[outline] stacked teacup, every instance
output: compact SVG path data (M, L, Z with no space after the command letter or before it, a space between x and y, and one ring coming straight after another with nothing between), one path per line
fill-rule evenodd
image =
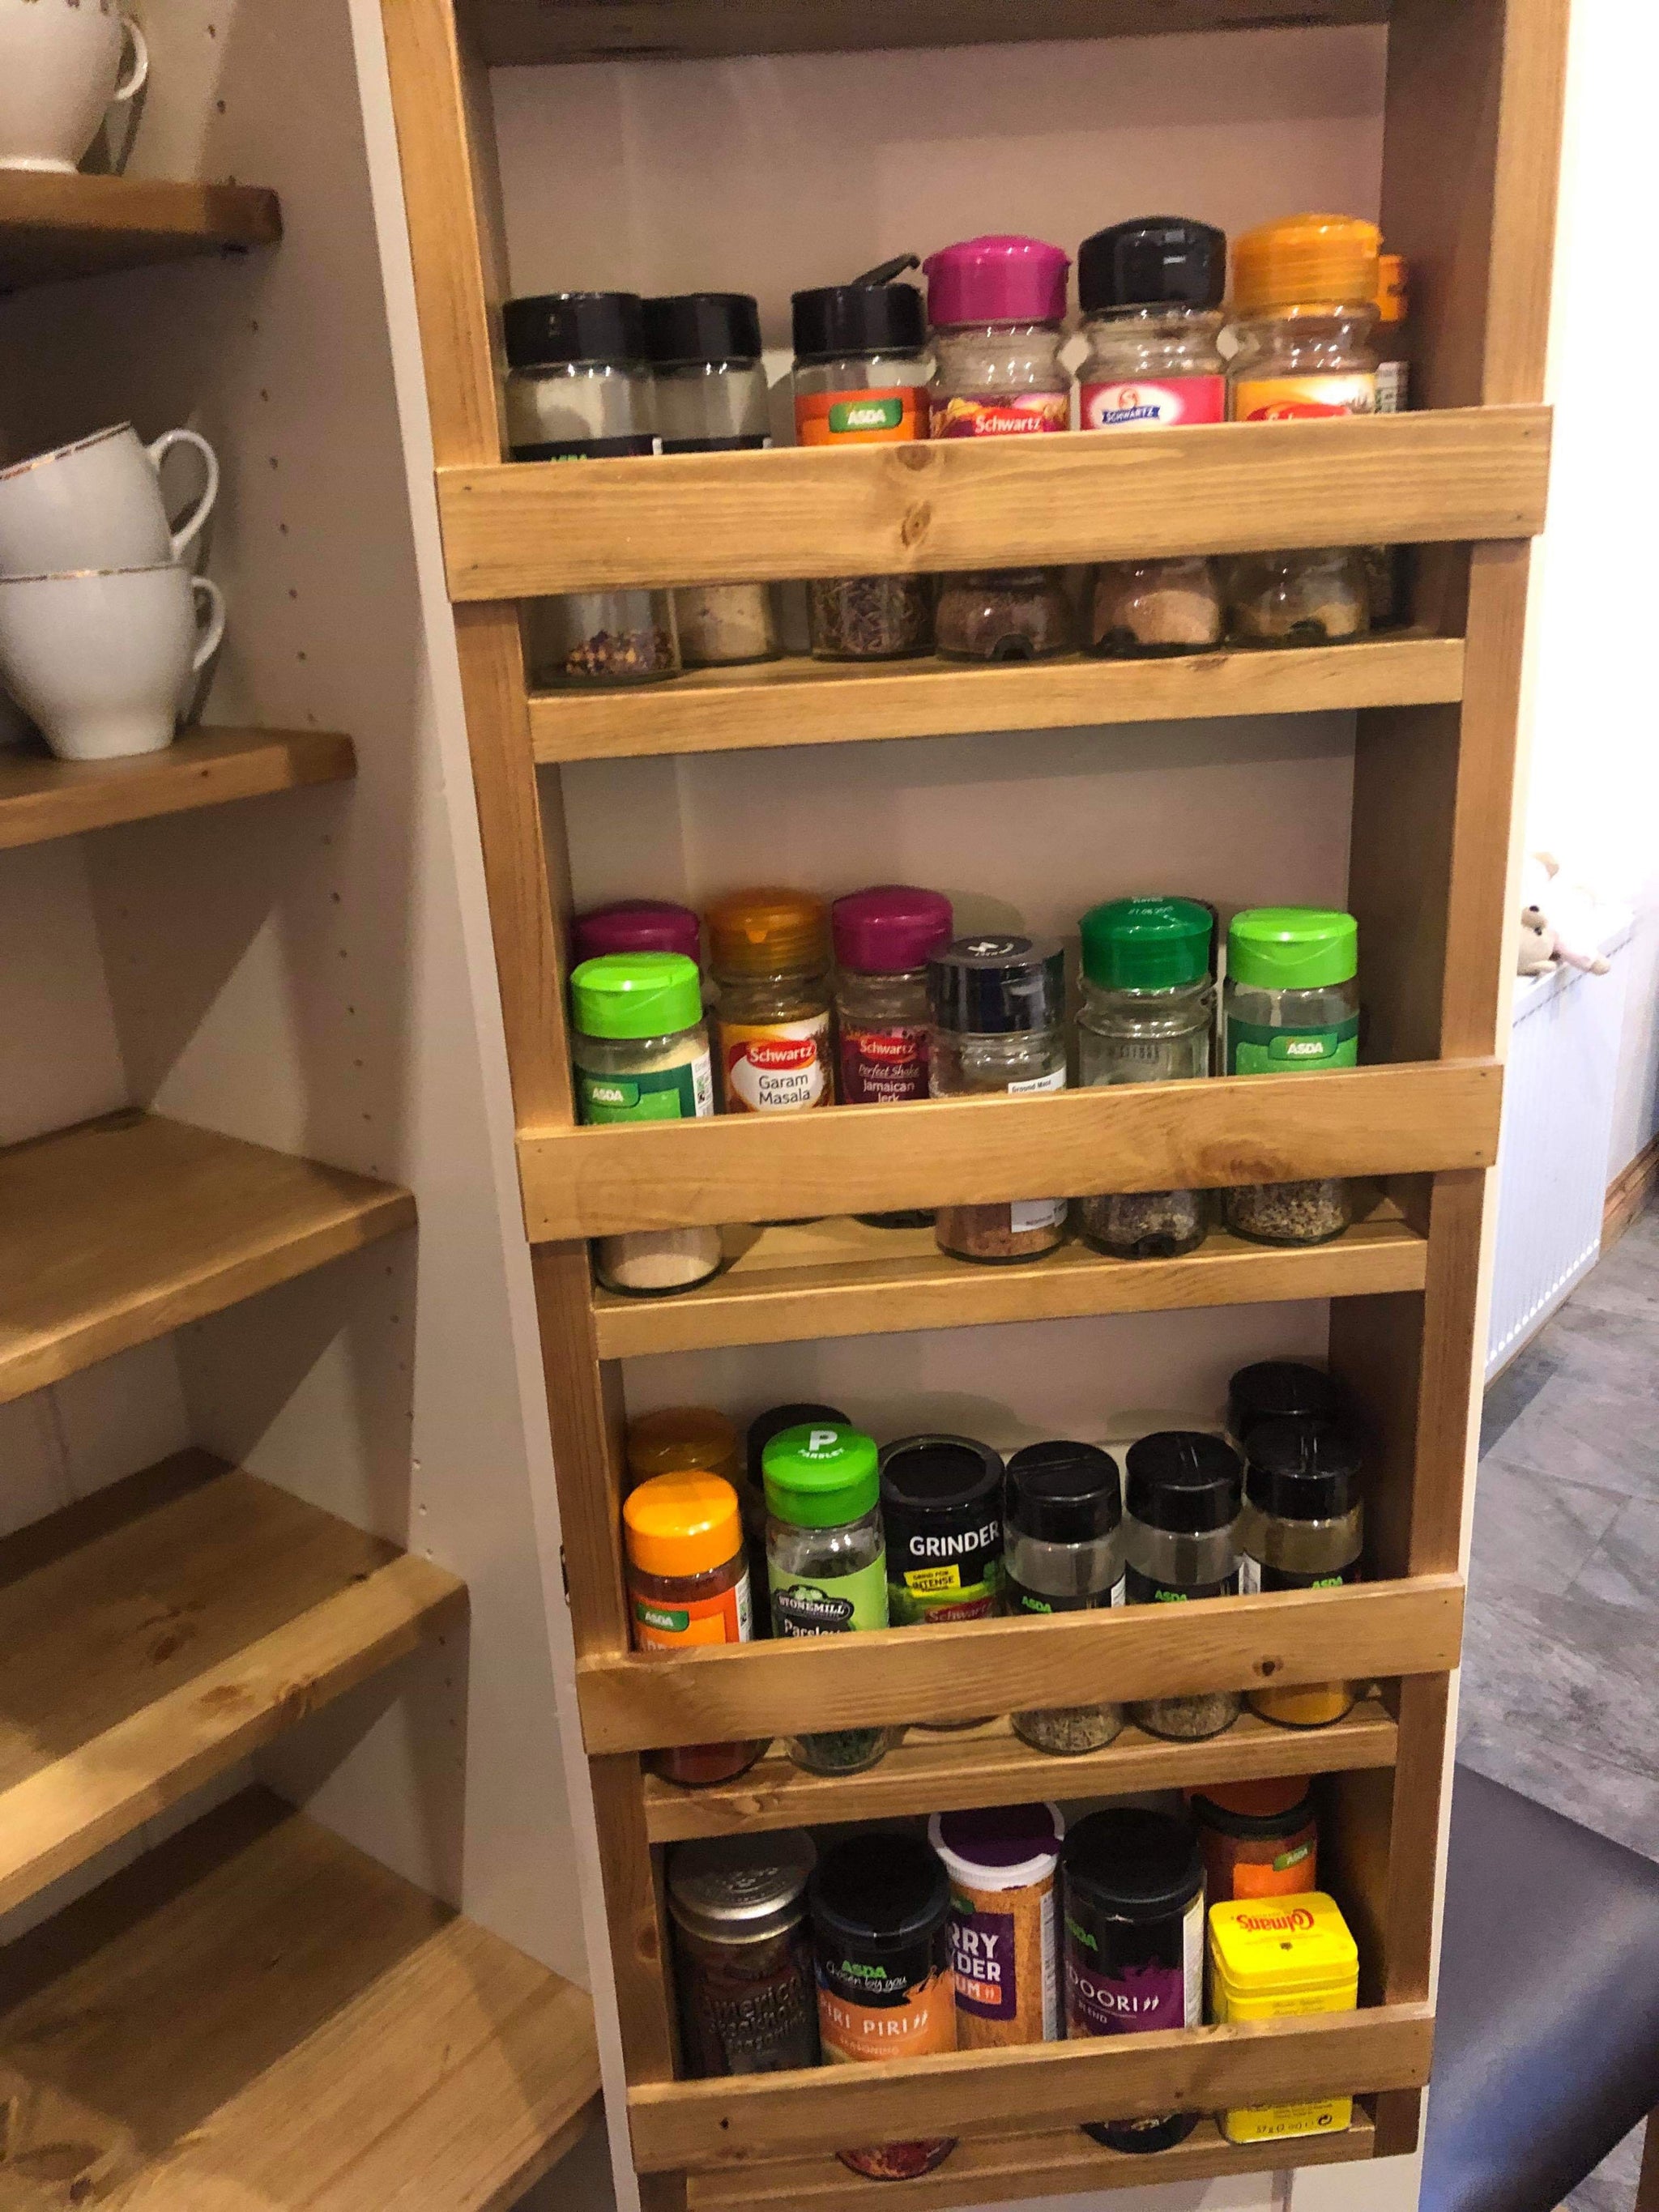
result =
M0 168L72 174L90 147L111 105L131 100L145 82L149 62L143 35L114 0L0 0ZM131 66L124 72L125 52L131 43Z

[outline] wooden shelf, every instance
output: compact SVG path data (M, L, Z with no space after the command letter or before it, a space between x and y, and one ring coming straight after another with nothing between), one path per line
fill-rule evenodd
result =
M276 194L256 186L79 174L64 175L0 171L0 290L13 290L43 283L160 264L225 250L275 244L283 234Z
M1417 1291L1425 1286L1427 1245L1390 1205L1382 1204L1331 1244L1298 1249L1267 1248L1214 1230L1199 1251L1174 1261L1115 1261L1074 1241L1043 1261L998 1267L954 1260L939 1252L932 1229L881 1229L845 1217L771 1228L731 1227L722 1235L729 1264L711 1283L669 1297L628 1297L595 1288L593 1301L599 1357L618 1358L714 1347L1071 1317Z
M1140 1606L1039 1620L1000 1620L720 1647L674 1655L623 1653L580 1659L577 1685L585 1742L591 1756L695 1743L771 1737L799 1730L974 1719L985 1714L1103 1700L1122 1701L1220 1690L1284 1687L1344 1677L1364 1680L1443 1673L1456 1664L1463 1606L1462 1583L1455 1574L1432 1574L1337 1589L1218 1599L1194 1607Z
M612 459L577 471L551 462L441 468L438 487L451 598L461 603L603 587L951 570L995 563L1059 564L1193 552L1228 553L1302 544L1407 544L1529 538L1542 529L1550 447L1550 411L1542 406L1510 406L1255 425L1221 425L1164 430L1154 439L1085 434Z
M8 1910L422 1642L465 1620L465 1588L452 1575L202 1452L187 1452L103 1491L0 1543L0 1911Z
M0 1152L0 1403L23 1395L137 1344L148 1341L413 1224L413 1197L393 1186L159 1117L127 1110Z
M350 738L334 732L212 729L186 731L162 752L108 762L66 762L32 751L0 750L0 848L17 847L148 818L351 777L356 766Z
M1020 1803L1051 1797L1119 1796L1139 1791L1216 1785L1248 1779L1390 1767L1396 1759L1397 1724L1375 1696L1330 1728L1307 1730L1280 1728L1247 1712L1224 1734L1198 1743L1177 1743L1155 1738L1132 1726L1102 1751L1060 1758L1033 1750L1017 1738L1006 1717L949 1736L913 1729L876 1768L862 1775L827 1777L806 1773L781 1755L766 1757L732 1783L690 1790L647 1776L645 1785L646 1825L652 1842Z
M596 2117L599 2071L587 1996L261 1791L238 1797L11 1946L7 1954L0 2053L10 2114L4 2162L7 2212L58 2212L94 2203L106 2212L184 2212L187 2206L304 2207L349 2212L501 2212L554 2163Z
M1085 1193L1224 1186L1320 1176L1373 1176L1491 1167L1496 1157L1502 1071L1497 1061L1444 1061L1334 1072L1313 1082L1296 1074L1096 1088L1025 1097L987 1097L914 1103L902 1109L841 1106L788 1116L734 1115L676 1124L532 1127L520 1132L518 1151L527 1225L532 1242L620 1233L634 1229L758 1221Z

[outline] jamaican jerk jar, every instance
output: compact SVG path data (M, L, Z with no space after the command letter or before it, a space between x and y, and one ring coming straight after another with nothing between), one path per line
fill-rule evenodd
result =
M929 1023L927 962L951 940L952 905L941 893L911 886L882 885L837 898L830 909L836 972L835 1006L839 1057L839 1097L842 1104L896 1104L923 1100L928 1097ZM858 1217L872 1226L929 1227L934 1218L930 1211L899 1211Z
M811 1838L801 1830L700 1838L676 1846L669 1859L665 1891L672 1925L685 2071L693 2078L779 2071L817 2065L820 2057L813 1960L805 1893L817 1856Z

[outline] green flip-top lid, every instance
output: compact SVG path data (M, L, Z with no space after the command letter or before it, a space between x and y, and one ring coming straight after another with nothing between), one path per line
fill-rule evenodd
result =
M766 1443L763 1459L763 1481L768 1508L779 1520L809 1528L834 1527L859 1519L878 1504L879 1493L878 1453L873 1438L849 1425L826 1422L786 1429Z
M696 963L683 954L652 951L600 955L580 963L571 975L574 1016L579 1033L607 1039L635 1039L667 1036L695 1026L703 1019L700 978Z
M1352 980L1358 970L1357 924L1353 916L1344 912L1312 908L1281 907L1243 910L1234 917L1228 933L1228 975L1237 984L1268 990L1321 988Z
M1190 988L1207 981L1214 918L1207 908L1184 897L1135 897L1111 901L1094 907L1081 918L1082 967L1088 980L1100 988L1146 991Z

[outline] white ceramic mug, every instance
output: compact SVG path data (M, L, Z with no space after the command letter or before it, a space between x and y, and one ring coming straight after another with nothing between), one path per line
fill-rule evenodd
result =
M131 425L123 423L0 471L0 576L55 574L72 570L144 568L181 558L198 539L217 499L220 475L216 456L207 441L191 428L171 429L146 447ZM204 488L177 528L170 528L158 475L167 453L181 446L199 453L205 472Z
M216 585L172 563L143 568L0 579L0 677L62 759L102 759L158 751L173 741L185 684L217 649L224 631L225 605ZM199 627L194 602L199 599L209 609L205 627Z
M73 173L91 144L111 103L131 100L146 81L149 62L143 35L112 0L0 0L0 168ZM123 75L123 48L131 40L132 67Z

